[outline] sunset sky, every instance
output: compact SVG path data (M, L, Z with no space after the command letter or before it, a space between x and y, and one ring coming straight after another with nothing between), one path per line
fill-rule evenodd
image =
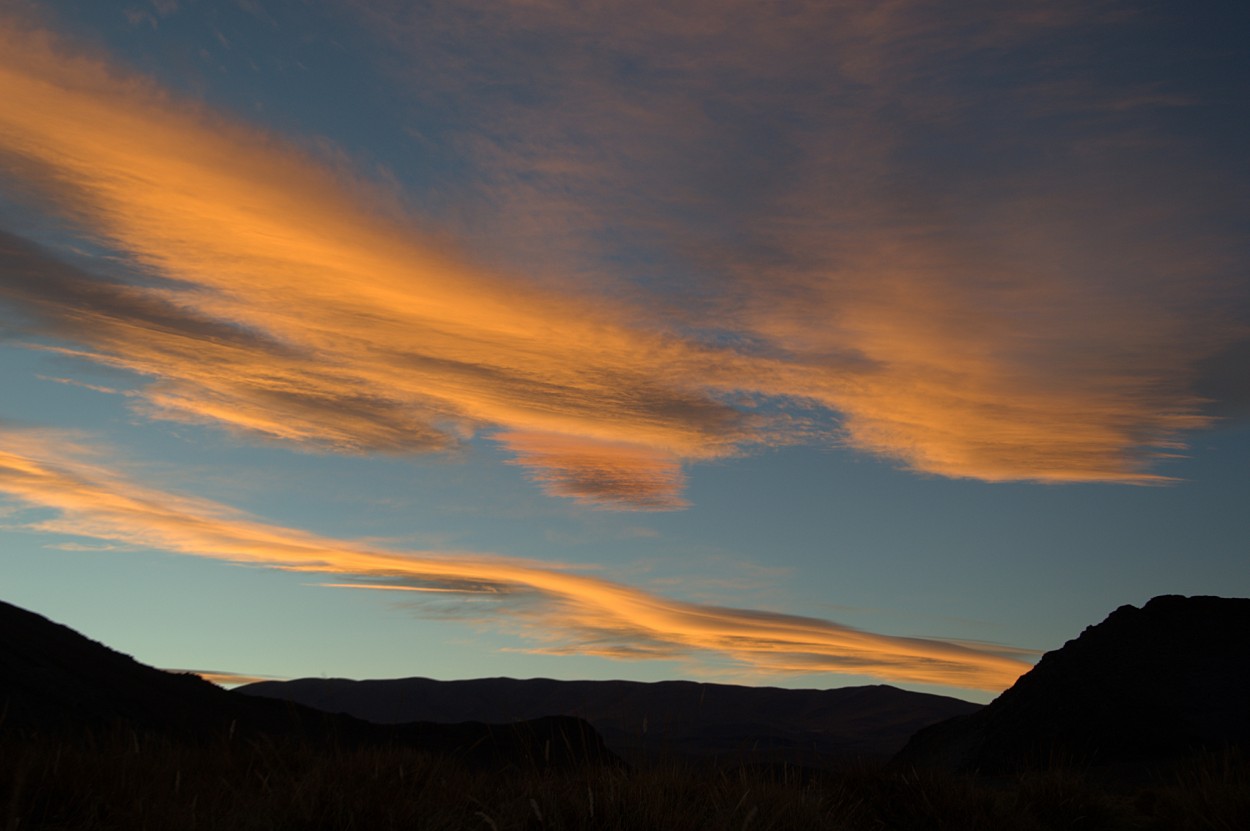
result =
M726 0L661 3L531 0L0 0L0 595L156 666L247 677L669 678L821 688L877 682L989 701L1035 661L1117 607L1165 593L1250 596L1250 11L1246 2Z

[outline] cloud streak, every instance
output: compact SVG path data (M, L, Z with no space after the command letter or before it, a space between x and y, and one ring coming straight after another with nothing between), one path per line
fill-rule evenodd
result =
M507 432L493 437L515 454L515 463L529 468L532 477L549 493L587 504L622 500L634 506L658 510L678 509L688 506L681 496L685 483L680 458L642 444L594 442L558 434Z
M698 3L646 11L607 2L574 19L545 4L423 5L421 14L379 3L352 12L394 36L411 100L457 95L462 143L495 207L483 268L422 233L389 192L289 140L178 97L107 60L0 17L0 148L16 181L114 261L82 267L10 233L0 238L0 293L35 343L149 379L132 397L142 412L324 451L409 454L452 451L473 435L494 436L547 492L589 505L648 510L681 509L687 466L780 443L835 440L926 473L991 480L1160 482L1155 464L1211 421L1199 377L1247 336L1249 288L1227 240L1196 229L1245 195L1213 175L1195 135L1143 141L1163 124L1161 113L1200 99L1141 80L1072 86L1088 59L1062 51L1043 62L1012 62L1068 32L1096 35L1123 20L1064 3L1028 5L1010 14L935 16L923 3L898 2L868 11L859 3L780 7L742 2L714 15ZM632 255L689 278L684 289L585 291L570 272L603 276L603 259ZM448 74L439 36L461 45L466 14L476 21L471 68ZM542 95L501 97L503 77ZM1007 80L969 97L989 67Z
M416 452L449 449L486 425L566 437L606 459L621 442L645 447L660 467L640 473L654 482L672 476L672 459L715 458L749 438L741 413L708 397L692 379L723 356L635 324L628 309L607 308L565 292L542 291L455 262L370 201L363 185L348 183L293 146L194 106L176 103L150 83L88 58L66 56L41 33L20 33L10 24L0 31L0 91L7 103L0 117L0 150L22 160L33 184L87 232L130 259L129 284L111 284L52 262L11 234L5 241L4 295L23 312L38 317L47 333L81 344L74 354L153 378L143 395L146 410L155 417L223 425L240 432L345 451ZM596 501L630 503L630 481L619 494L600 486ZM645 502L663 506L668 502L652 486ZM643 455L629 461L639 471Z
M54 512L27 525L33 531L75 535L244 564L352 578L327 582L416 593L463 594L491 604L488 612L476 605L471 612L482 621L507 627L540 643L537 649L553 653L700 660L716 654L767 672L844 672L894 681L940 684L968 689L1001 690L1030 667L1018 658L1019 651L869 633L816 618L704 605L671 599L608 580L519 560L465 552L394 552L265 523L218 503L141 486L102 466L99 458L63 434L5 429L0 435L0 492L28 507Z
M1226 383L1203 383L1198 365L1245 342L1250 318L1245 231L1226 222L1250 206L1245 153L1203 126L1245 103L1193 71L1206 53L1182 39L1148 55L1138 46L1182 25L1221 25L1172 5L1145 12L1126 3L1025 2L1006 10L989 4L692 2L646 9L611 0L572 13L562 4L448 2L422 6L348 2L393 43L401 80L423 106L450 88L457 96L456 116L499 215L499 231L523 222L527 239L562 240L588 260L639 258L640 246L686 279L673 314L694 330L730 332L753 353L782 358L788 372L728 379L729 386L814 402L838 416L841 441L926 473L990 480L1161 482L1156 463L1179 449L1187 432L1210 425ZM454 52L468 68L450 78L438 76ZM471 20L476 37L468 44L454 33Z
M280 680L271 676L262 676L212 670L177 669L165 668L164 671L176 674L190 673L219 686L232 687L265 681Z

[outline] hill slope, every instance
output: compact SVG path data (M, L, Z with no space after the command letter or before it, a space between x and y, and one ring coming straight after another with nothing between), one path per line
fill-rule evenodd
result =
M1250 599L1164 596L1152 599L1142 608L1125 605L1060 649L1046 654L1035 667L984 709L972 715L936 724L917 733L895 759L896 764L988 773L1008 773L1062 762L1132 772L1168 764L1198 750L1237 746L1250 749Z
M0 601L0 701L5 715L3 725L7 729L61 730L82 727L103 727L120 720L136 727L192 732L213 728L236 717L262 724L283 713L277 708L235 708L229 693L193 675L168 673L146 665L37 614Z
M459 724L416 723L382 726L292 703L234 694L190 674L172 674L146 665L34 613L0 601L0 734L76 736L88 731L123 729L160 733L179 740L197 740L226 735L249 738L288 739L315 743L400 744L439 753L451 753L473 764L542 766L616 761L591 727L579 719L565 717L528 720L510 724L463 723Z

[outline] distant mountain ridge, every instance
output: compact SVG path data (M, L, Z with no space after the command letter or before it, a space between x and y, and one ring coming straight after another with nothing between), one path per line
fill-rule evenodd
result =
M384 726L299 705L226 691L194 675L170 673L146 665L33 612L0 601L0 738L7 734L72 737L115 730L154 732L182 742L236 736L238 740L283 739L320 744L375 745L398 744L456 757L468 763L496 768L514 765L563 766L618 762L587 722L571 717L535 719L506 724L464 723L409 723Z
M884 685L821 690L796 690L676 681L663 682L522 680L503 678L450 681L415 678L361 681L310 678L284 682L264 681L237 688L237 693L289 700L330 712L340 712L380 724L414 720L451 722L463 720L503 721L567 714L585 719L597 729L609 747L634 762L664 756L761 762L784 762L819 765L834 760L890 758L917 729L949 717L973 713L982 706L953 698L907 691Z
M1250 752L1250 598L1159 596L1139 608L1126 604L1057 650L1046 653L1035 667L980 712L939 723L918 732L895 759L893 764L998 774L1063 764L1133 774L1168 765L1198 751L1236 747Z

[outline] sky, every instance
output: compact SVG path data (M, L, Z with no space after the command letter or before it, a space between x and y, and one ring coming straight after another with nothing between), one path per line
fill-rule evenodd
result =
M746 1L364 0L0 0L0 598L69 625L146 663L221 679L335 677L674 679L813 688L882 683L987 702L1048 652L1120 606L1163 594L1250 596L1250 41L1250 7L1241 2Z

